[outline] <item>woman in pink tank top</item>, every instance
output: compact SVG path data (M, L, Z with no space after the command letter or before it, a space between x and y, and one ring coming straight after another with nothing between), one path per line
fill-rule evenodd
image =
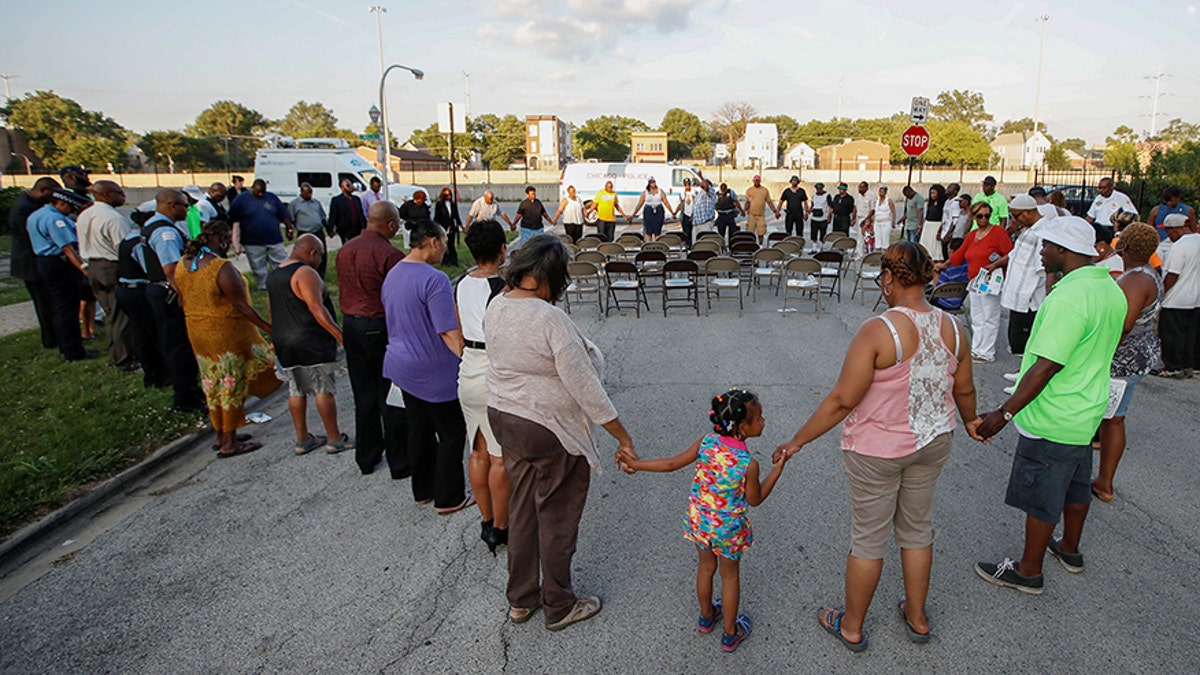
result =
M838 382L793 438L775 451L792 455L845 420L841 441L852 506L852 545L845 569L845 609L822 607L817 622L852 651L866 650L868 641L862 626L881 573L891 531L901 552L906 594L897 604L910 641L927 643L930 629L925 607L932 561L932 496L937 477L950 453L956 408L969 434L976 439L977 416L970 347L956 320L928 303L924 292L934 273L930 255L918 244L900 241L885 251L878 283L890 310L863 323L850 344Z

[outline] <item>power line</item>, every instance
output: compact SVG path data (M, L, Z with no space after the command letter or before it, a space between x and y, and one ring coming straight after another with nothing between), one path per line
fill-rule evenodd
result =
M16 75L10 75L0 74L0 79L3 79L4 83L4 89L6 102L11 101L10 80L20 78Z
M1166 115L1159 112L1159 100L1161 97L1169 94L1161 92L1161 82L1163 78L1171 76L1163 72L1161 65L1155 75L1145 77L1144 79L1155 80L1155 91L1153 97L1142 96L1138 98L1152 98L1153 102L1152 113L1149 115L1151 119L1150 124L1150 137L1156 136L1157 124L1157 120L1160 114Z

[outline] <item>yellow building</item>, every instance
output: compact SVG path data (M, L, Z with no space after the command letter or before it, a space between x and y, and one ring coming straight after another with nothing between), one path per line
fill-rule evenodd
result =
M631 161L637 163L666 163L668 159L668 133L664 131L636 131L631 133Z
M887 170L890 165L891 148L886 144L878 141L847 139L840 144L821 147L817 151L818 169L835 170L840 169L861 171L882 169Z

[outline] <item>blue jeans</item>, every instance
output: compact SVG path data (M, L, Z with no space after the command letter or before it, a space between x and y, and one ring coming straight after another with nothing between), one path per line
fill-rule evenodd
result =
M519 239L518 244L523 244L529 239L543 233L543 228L534 229L519 227Z
M920 238L917 230L913 229L906 229L906 240L911 243L919 243Z

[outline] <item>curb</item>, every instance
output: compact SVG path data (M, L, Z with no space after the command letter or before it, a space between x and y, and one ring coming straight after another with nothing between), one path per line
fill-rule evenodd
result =
M204 428L166 444L136 464L100 484L91 490L37 521L21 528L0 544L0 577L7 576L6 570L25 562L19 558L58 530L95 506L109 499L128 485L146 476L160 467L197 446L204 438L213 433L213 427L209 423ZM247 407L246 412L253 412L267 406L280 396L281 389Z

